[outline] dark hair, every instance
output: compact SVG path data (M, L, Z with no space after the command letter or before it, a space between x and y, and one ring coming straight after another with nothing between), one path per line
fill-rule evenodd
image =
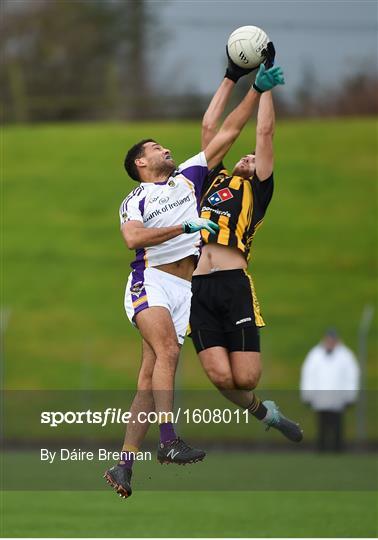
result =
M140 182L140 178L139 174L138 169L134 161L144 155L144 145L148 142L157 142L152 139L143 139L130 148L127 153L124 162L124 167L129 176L134 180Z

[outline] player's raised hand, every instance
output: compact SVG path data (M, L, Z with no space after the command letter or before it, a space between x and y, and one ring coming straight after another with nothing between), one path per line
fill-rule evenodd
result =
M219 225L208 219L202 218L198 218L186 221L182 224L183 232L191 234L199 231L203 229L207 230L210 234L215 234L219 229Z
M264 65L266 69L267 69L271 68L274 64L275 56L276 53L275 48L273 42L269 41L266 48L262 53L265 58Z
M261 64L258 71L253 87L257 92L262 93L266 91L270 90L276 86L285 84L285 82L282 68L280 66L276 66L266 69L265 65Z
M238 66L234 63L230 57L228 49L228 47L226 44L226 52L228 60L228 65L226 70L225 77L231 80L236 83L243 76L250 73L256 69L258 68L243 68Z

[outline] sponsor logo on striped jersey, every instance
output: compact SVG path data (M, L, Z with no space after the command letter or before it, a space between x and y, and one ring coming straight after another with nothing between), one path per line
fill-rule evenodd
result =
M232 198L233 198L233 194L231 192L229 188L223 188L214 193L209 197L208 196L208 201L214 206L219 204Z

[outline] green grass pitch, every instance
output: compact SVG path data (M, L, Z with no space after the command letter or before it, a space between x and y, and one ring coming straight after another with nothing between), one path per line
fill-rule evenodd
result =
M57 125L3 128L3 252L5 257L3 306L8 316L5 349L5 383L8 388L133 388L140 355L138 336L126 319L123 308L123 294L132 255L124 245L119 232L118 209L123 198L136 184L128 179L123 171L123 157L129 145L146 136L152 136L171 149L178 163L199 151L200 123L182 123ZM306 353L317 341L328 324L337 326L348 345L357 349L357 329L363 306L376 301L376 123L376 119L350 119L346 120L278 121L275 138L275 193L263 226L255 238L250 267L267 325L262 334L264 370L261 387L297 389L300 365ZM184 347L179 383L186 388L209 388L189 340ZM254 144L253 128L247 127L225 161L229 167ZM377 388L377 372L373 361L378 355L377 346L371 332L368 367L370 388Z
M377 533L376 511L377 496L370 492L292 492L288 491L272 492L236 492L229 490L222 492L141 492L124 501L111 492L6 492L3 502L3 536L18 537L213 537L375 537Z
M163 536L246 537L374 537L377 533L377 461L374 455L319 455L308 453L222 453L210 451L204 462L190 467L160 466L155 461L134 465L133 497L125 501L119 498L101 477L107 465L103 463L64 465L57 469L50 465L35 464L30 455L13 453L3 463L7 483L18 474L26 487L60 486L70 475L76 488L90 487L92 491L2 491L3 536L68 537L92 536L107 537Z

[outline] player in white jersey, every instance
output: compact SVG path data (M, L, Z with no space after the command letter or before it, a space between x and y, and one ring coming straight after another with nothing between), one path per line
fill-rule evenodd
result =
M188 306L181 295L175 295L175 284L188 290L190 297L190 281L193 256L199 257L200 234L198 229L202 226L210 231L219 227L208 220L202 220L196 228L197 232L193 230L192 235L182 234L160 244L142 247L136 250L136 258L131 266L133 270L129 278L125 296L125 307L129 320L134 323L136 314L150 306L163 306L170 310L179 345L183 343L187 326L187 318ZM123 202L120 209L121 227L128 222L140 222L146 228L158 228L174 226L178 223L189 223L193 220L198 220L198 196L208 172L206 160L203 151L180 165L166 181L156 183L142 182ZM155 274L160 265L166 265L178 261L184 261L181 271L173 273L165 268L165 274ZM175 304L174 297L178 300L177 309L170 309L169 302ZM160 146L153 141L147 141L151 145Z
M260 88L268 90L283 82L282 70L277 66L267 70L259 70L255 83L240 104L228 116L217 134L202 152L176 167L170 151L152 139L144 139L129 149L125 159L125 168L131 178L139 182L139 186L123 201L120 210L121 228L124 239L128 247L137 251L125 292L125 308L129 318L141 334L143 346L142 364L138 375L138 390L131 407L132 421L128 424L120 463L105 472L105 478L123 498L131 495L131 470L133 458L149 427L148 423L140 421L139 413L156 412L159 418L160 440L157 457L160 462L184 464L202 460L205 456L205 451L193 449L176 435L172 420L174 381L179 352L189 320L191 293L191 278L199 252L200 230L205 228L212 234L218 227L209 220L198 218L198 207L203 184L209 170L220 162L242 130L260 97Z

